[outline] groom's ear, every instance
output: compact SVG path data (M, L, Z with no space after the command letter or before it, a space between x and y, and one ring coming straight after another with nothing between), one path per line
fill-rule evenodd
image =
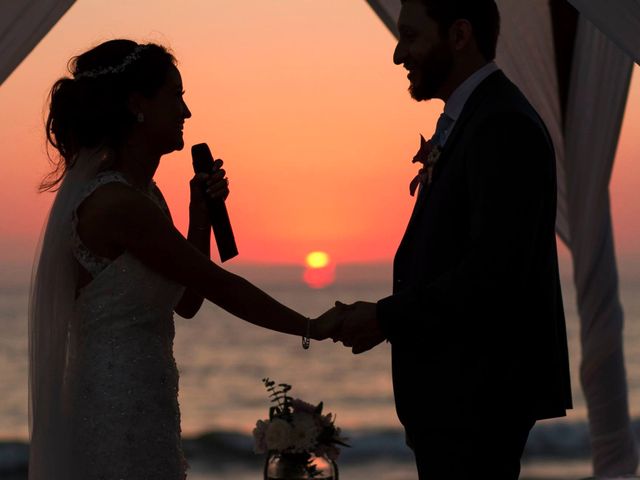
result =
M471 23L465 19L459 19L454 21L449 30L448 40L452 47L456 51L462 51L469 47L471 43L475 43L474 31Z

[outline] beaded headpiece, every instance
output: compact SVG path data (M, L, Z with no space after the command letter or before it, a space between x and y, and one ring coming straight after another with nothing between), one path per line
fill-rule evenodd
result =
M113 66L105 67L87 71L74 75L74 79L89 78L95 78L101 75L122 73L131 64L139 59L142 52L149 47L147 45L138 45L132 52L125 57L120 64Z

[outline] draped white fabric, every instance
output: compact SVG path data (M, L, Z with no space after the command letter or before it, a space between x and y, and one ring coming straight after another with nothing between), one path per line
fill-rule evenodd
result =
M0 85L56 23L74 2L76 0L3 0L0 4Z
M623 313L618 294L618 283L610 211L608 186L627 96L632 64L630 59L585 18L593 18L596 25L637 60L640 50L640 0L570 0L585 16L580 18L573 65L565 130L562 121L549 2L545 0L497 0L502 16L502 32L496 62L521 89L544 119L555 144L558 163L558 207L557 232L572 250L578 307L580 315L582 353L581 380L587 403L591 435L594 472L597 476L610 477L635 473L638 465L638 450L630 426L622 341ZM400 10L400 0L367 0L376 12L383 8L386 14L380 18L388 25L390 17L396 20Z
M502 18L501 32L496 61L510 79L517 84L543 119L549 131L556 150L558 181L558 211L556 229L565 242L569 242L570 235L566 197L564 158L564 141L562 117L556 68L550 9L548 0L530 0L526 2L519 0L497 0Z
M618 293L618 282L609 201L609 183L627 98L633 63L630 58L583 16L581 16L577 34L566 120L565 139L565 160L571 240L570 246L574 261L574 274L581 325L582 360L580 374L589 414L594 471L596 476L611 477L634 473L638 465L638 451L630 425L622 341L623 323L623 312Z
M569 0L579 11L615 43L621 49L634 59L636 63L640 63L640 0Z
M383 22L388 29L397 37L398 36L397 25L397 20L399 16L401 5L400 0L366 0Z

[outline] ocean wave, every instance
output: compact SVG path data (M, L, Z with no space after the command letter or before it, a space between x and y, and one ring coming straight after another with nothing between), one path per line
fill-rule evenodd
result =
M0 442L0 478L8 480L15 478L21 478L21 474L26 474L28 465L28 453L29 451L28 444L21 442Z
M523 458L527 460L546 459L575 459L588 458L590 454L589 432L587 422L573 423L542 423L536 425L530 434ZM235 432L215 431L190 438L183 439L183 448L188 459L196 460L201 463L210 463L219 467L237 465L253 466L260 465L264 460L262 456L253 453L253 441L250 435ZM403 431L399 429L369 429L343 432L350 438L351 448L343 448L340 460L340 464L361 464L376 461L400 462L413 461L412 453L406 445ZM0 442L0 478L24 478L28 463L28 444L21 442ZM640 418L633 422L634 433L640 439Z

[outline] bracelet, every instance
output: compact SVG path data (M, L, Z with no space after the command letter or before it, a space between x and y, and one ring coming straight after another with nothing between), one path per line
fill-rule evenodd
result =
M302 337L302 346L304 350L308 350L310 346L310 334L311 320L308 316L307 318L306 327L306 335Z

